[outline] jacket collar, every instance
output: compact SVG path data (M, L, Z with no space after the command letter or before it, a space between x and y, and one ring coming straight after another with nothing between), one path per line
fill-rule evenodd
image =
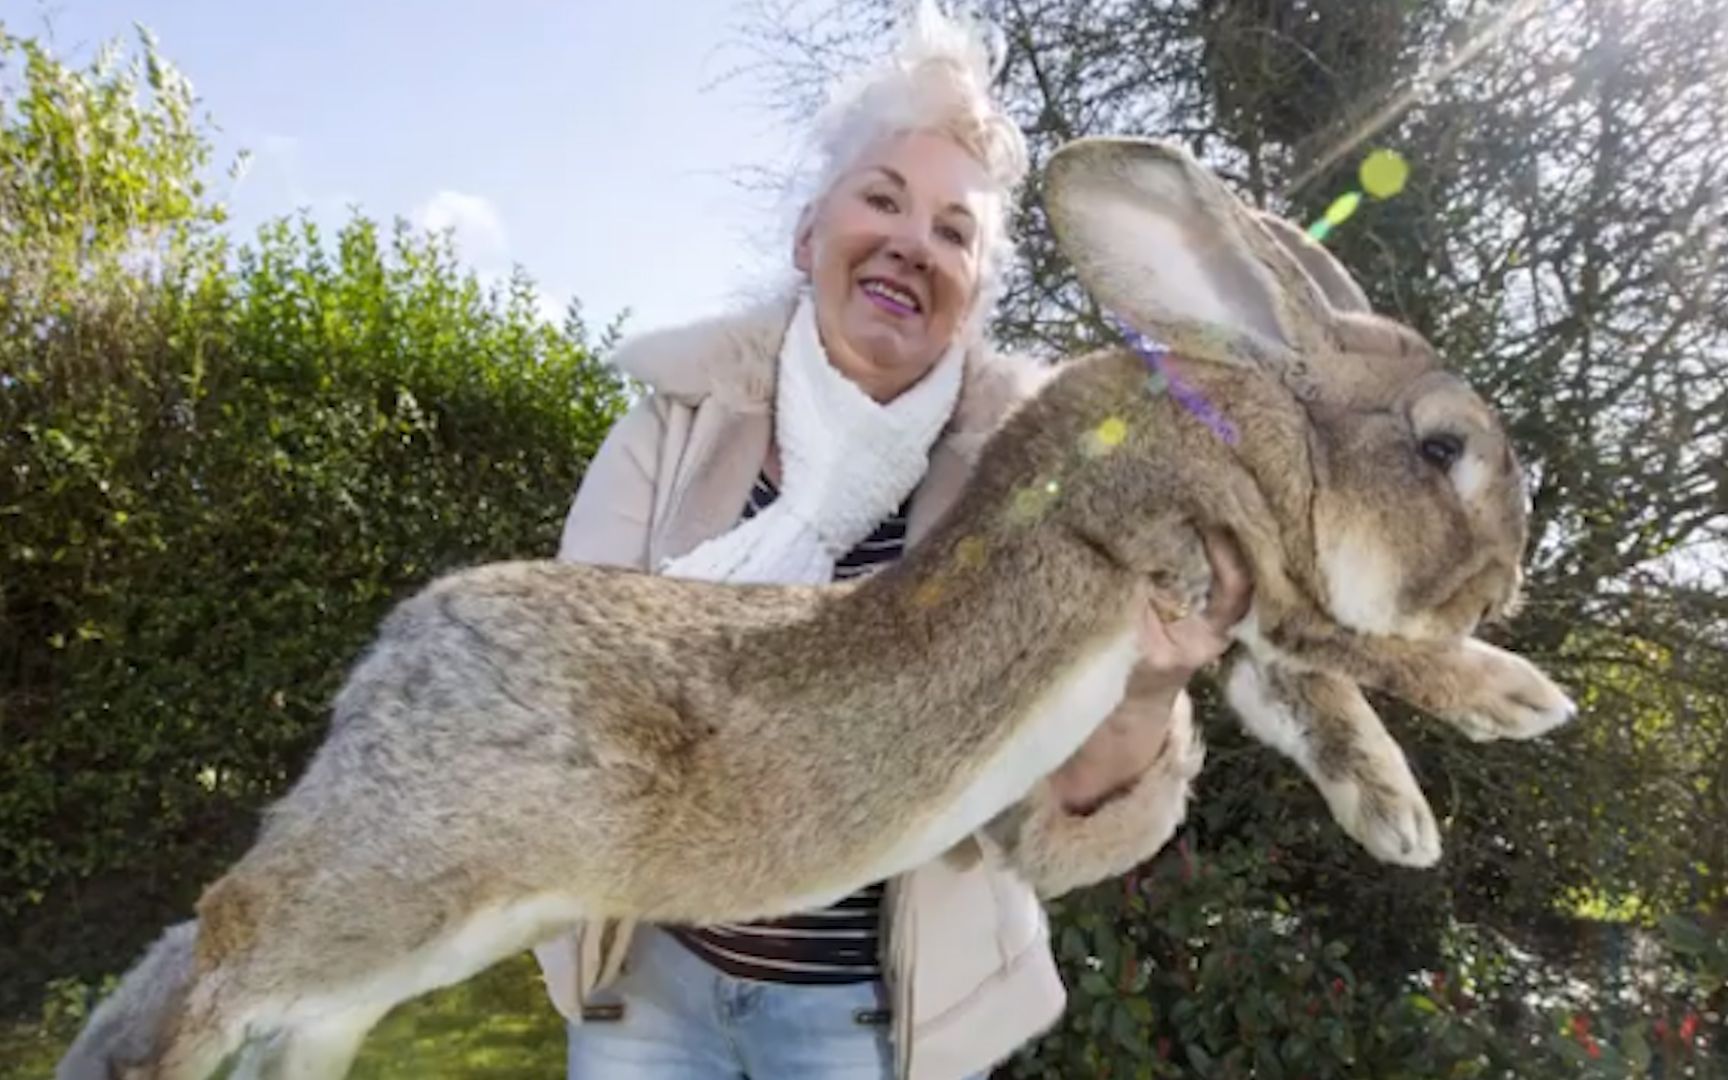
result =
M767 412L773 405L778 354L795 305L795 297L781 296L737 312L642 334L621 345L609 360L616 369L666 397L692 406L710 397L740 411ZM946 431L953 434L985 434L996 426L1014 403L1030 395L1048 374L1049 368L1026 357L998 353L981 343L966 351L960 396Z

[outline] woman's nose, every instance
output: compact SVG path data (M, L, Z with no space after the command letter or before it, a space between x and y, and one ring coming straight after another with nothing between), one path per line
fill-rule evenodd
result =
M909 220L902 219L901 227L889 238L888 253L891 258L912 270L921 272L928 269L930 261L930 247L919 228Z

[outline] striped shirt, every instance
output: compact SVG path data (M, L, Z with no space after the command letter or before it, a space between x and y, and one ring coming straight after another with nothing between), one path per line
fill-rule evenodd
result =
M668 933L697 955L727 975L774 983L837 985L871 981L880 977L880 917L885 885L877 882L825 908L758 923L666 928ZM903 505L865 540L835 564L834 579L840 582L864 576L898 559L904 549L907 507ZM779 493L775 485L764 472L752 488L741 516L746 521L771 504Z

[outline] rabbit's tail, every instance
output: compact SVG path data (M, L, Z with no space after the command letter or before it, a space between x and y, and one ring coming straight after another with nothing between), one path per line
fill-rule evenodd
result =
M156 1077L159 1063L182 1013L196 975L197 921L191 920L169 928L93 1014L56 1069L56 1080L115 1080L137 1076Z

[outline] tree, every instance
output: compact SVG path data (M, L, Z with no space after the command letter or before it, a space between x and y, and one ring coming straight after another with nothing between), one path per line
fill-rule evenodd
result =
M1526 607L1501 633L1580 692L1584 722L1541 744L1471 748L1421 725L1399 726L1417 770L1447 823L1448 856L1437 873L1416 876L1371 865L1351 850L1290 772L1228 732L1216 733L1189 849L1222 852L1238 891L1177 882L1176 899L1226 921L1199 932L1148 930L1130 894L1106 887L1061 905L1057 922L1081 935L1064 954L1080 993L1069 1024L1109 1040L1111 1009L1145 991L1140 976L1108 977L1125 951L1153 972L1191 962L1208 938L1229 941L1282 903L1297 921L1350 948L1355 973L1389 991L1447 963L1477 930L1549 958L1548 976L1579 963L1602 997L1630 974L1625 950L1635 927L1666 911L1728 912L1728 855L1718 823L1728 818L1728 445L1728 232L1728 10L1709 0L1577 0L1491 5L1464 0L1138 0L989 0L975 6L1003 32L999 88L1041 163L1061 142L1084 134L1146 134L1183 141L1252 202L1306 223L1356 183L1355 167L1369 147L1396 147L1415 169L1403 195L1365 207L1327 240L1384 310L1420 328L1504 413L1531 481L1533 535ZM807 114L834 73L880 53L902 5L884 0L850 5L764 0L740 26L749 75L792 120ZM1022 254L995 325L1005 342L1056 357L1109 338L1051 242L1033 179L1016 214ZM1070 1067L1100 1046L1095 1038L1053 1053ZM1243 853L1280 853L1273 871Z

